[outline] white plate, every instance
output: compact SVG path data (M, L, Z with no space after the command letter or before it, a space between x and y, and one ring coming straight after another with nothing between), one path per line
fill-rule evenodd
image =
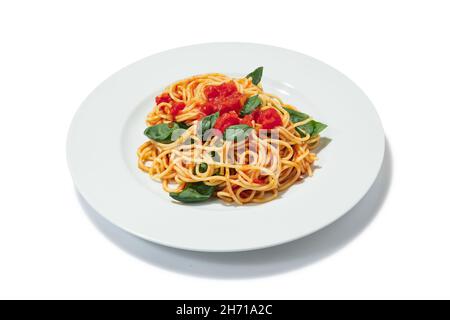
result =
M361 199L373 183L380 169L384 154L384 133L375 109L362 91L346 77L327 65L303 54L271 46L241 43L216 43L190 46L166 51L141 60L116 73L96 88L83 103L74 118L68 135L67 158L76 188L95 210L116 225L142 238L172 247L201 251L240 251L268 247L303 237L328 225L343 215ZM155 96L168 84L191 75L214 72L244 76L258 66L264 66L263 88L330 126L322 134L332 141L319 152L318 168L313 176L290 188L277 199L269 203L246 206L227 206L219 201L194 205L175 204L157 182L153 181L137 168L136 149L144 142L145 116L152 108Z

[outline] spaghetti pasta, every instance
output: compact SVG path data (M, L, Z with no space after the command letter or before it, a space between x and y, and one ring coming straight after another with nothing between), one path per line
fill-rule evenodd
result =
M291 105L284 104L280 98L264 91L260 83L263 68L259 68L246 77L235 79L219 73L214 73L194 76L173 83L157 98L155 107L148 115L146 121L148 127L145 133L150 139L140 146L137 151L139 168L162 183L162 188L175 199L184 202L198 202L207 200L214 195L225 202L239 204L267 202L276 198L280 192L313 173L313 165L317 158L312 151L319 143L320 137L318 133L324 129L325 125L298 111Z

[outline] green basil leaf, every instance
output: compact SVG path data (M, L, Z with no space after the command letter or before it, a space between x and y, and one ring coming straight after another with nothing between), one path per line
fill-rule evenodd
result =
M190 127L185 123L181 122L176 122L176 123L179 127L180 129L184 129L186 130Z
M306 114L299 111L287 108L283 108L289 113L290 117L290 119L292 123L297 123L305 120L309 118L309 115Z
M178 193L171 192L170 195L173 199L186 203L193 203L205 201L209 199L213 195L215 188L214 186L209 186L200 181L196 183L188 183L184 189Z
M252 72L247 75L246 78L252 78L252 83L255 85L259 84L260 80L261 81L263 73L263 67L259 67Z
M327 125L314 120L311 120L305 124L296 127L297 132L299 132L302 137L306 136L305 133L309 134L311 138L312 137L316 136L327 127Z
M217 112L215 113L205 117L202 119L200 124L201 132L202 140L203 138L203 136L206 132L214 127L215 123L219 116L219 112Z
M248 137L251 132L253 128L247 125L243 124L239 125L236 125L230 126L225 130L224 135L224 139L228 141L240 141Z
M314 129L311 135L311 136L315 136L319 134L322 131L327 128L327 125L323 123L316 121L314 121Z
M327 127L327 125L314 120L311 120L305 124L298 126L295 128L296 130L301 136L302 137L306 136L305 132L306 133L310 135L312 137L317 135ZM294 110L287 108L283 108L289 113L291 122L295 124L296 123L304 121L308 119L310 117L307 114Z
M180 129L179 125L176 123L163 123L161 124L160 124L148 127L144 132L144 133L148 138L161 143L169 143L173 142L171 138L173 133L177 130Z
M311 137L314 130L314 125L313 121L315 120L312 120L308 122L307 123L296 127L297 132L299 132L302 137L306 136L306 134L309 134Z
M247 100L242 109L240 113L240 116L244 116L252 113L255 109L261 105L262 101L259 97L260 96L256 95L247 99Z
M202 173L206 172L208 169L208 164L203 162L203 164L202 162L199 166L199 172Z

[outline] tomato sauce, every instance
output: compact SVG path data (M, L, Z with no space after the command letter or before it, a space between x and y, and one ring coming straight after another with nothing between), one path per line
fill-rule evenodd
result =
M156 104L159 104L164 102L165 103L171 103L169 102L173 101L169 94L167 93L162 93L162 94L158 96L155 98Z
M201 108L201 112L208 115L218 112L222 115L228 112L235 111L233 112L239 113L246 99L244 95L238 92L236 85L232 82L228 82L220 85L214 86L206 86L204 90L205 95L207 100Z
M183 102L176 102L174 101L170 104L172 104L171 113L174 117L180 113L185 107L185 103Z
M235 111L230 111L232 112L225 113L220 116L219 117L216 121L214 127L216 129L222 132L223 133L229 126L241 124L241 120L238 115Z
M256 110L254 113L254 119L257 123L261 125L263 129L272 129L278 126L282 125L282 120L278 112L273 108L270 108L262 111Z
M206 101L200 108L199 119L217 112L221 115L216 121L214 128L219 130L223 133L229 126L244 124L253 127L255 123L261 125L262 129L272 129L283 124L280 114L273 107L262 111L258 108L250 114L243 116L239 116L242 108L247 99L246 96L239 92L234 82L230 81L216 86L206 86L204 90ZM174 118L186 107L185 103L174 101L167 92L160 95L155 98L156 104L165 103L171 104L169 112Z
M184 102L178 102L173 100L168 93L162 93L162 94L156 97L155 100L156 104L164 103L168 103L171 104L170 113L173 117L176 117L185 107L186 106Z

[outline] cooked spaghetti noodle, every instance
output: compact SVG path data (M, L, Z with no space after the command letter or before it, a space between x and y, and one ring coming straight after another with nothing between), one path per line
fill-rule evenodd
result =
M314 163L318 157L311 151L318 145L320 138L318 132L323 130L326 126L299 112L292 106L283 103L280 98L264 91L259 82L263 68L259 68L247 77L235 79L222 74L214 73L195 76L172 83L156 100L156 106L148 115L146 121L148 128L145 132L150 139L139 147L137 154L139 168L161 183L164 190L177 200L184 202L197 202L206 200L213 195L228 203L242 204L267 202L277 197L279 193L305 177L312 175ZM209 136L202 135L204 127L217 133ZM234 134L241 130L241 140ZM171 139L167 139L167 134L171 134Z

